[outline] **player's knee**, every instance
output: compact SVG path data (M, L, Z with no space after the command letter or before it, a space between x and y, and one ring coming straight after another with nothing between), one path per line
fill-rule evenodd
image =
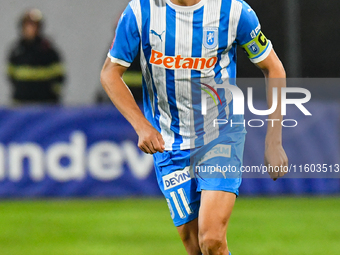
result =
M191 236L190 232L186 231L184 231L180 233L180 237L183 243L191 243L192 241L192 234Z
M194 233L188 229L181 229L179 232L181 239L189 255L190 254L201 255L202 253L199 246L197 233L198 232Z
M222 238L215 234L206 233L204 234L200 234L199 237L199 244L202 251L203 252L206 254L219 254L218 251L223 250L226 242L225 238Z

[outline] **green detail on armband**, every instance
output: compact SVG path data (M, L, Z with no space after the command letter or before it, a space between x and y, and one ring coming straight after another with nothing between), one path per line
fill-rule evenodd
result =
M240 46L244 49L244 50L250 59L256 58L258 56L266 49L269 43L269 41L264 35L261 31L255 38L246 44Z

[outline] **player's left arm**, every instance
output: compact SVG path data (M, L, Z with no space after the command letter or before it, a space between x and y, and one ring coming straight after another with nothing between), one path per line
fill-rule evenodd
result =
M262 70L266 78L266 85L268 106L271 107L273 102L272 97L273 88L277 88L278 98L278 102L276 110L268 118L274 121L268 121L268 127L265 142L265 163L267 166L278 167L282 168L288 165L288 160L285 152L282 146L282 128L281 124L282 120L281 109L281 88L286 86L286 74L283 66L273 49L271 41L267 39L261 30L261 26L255 12L251 8L248 4L242 1L242 10L238 26L236 41L243 49L250 60ZM269 172L271 178L275 180L285 174L284 170L277 172Z
M273 103L273 88L277 88L277 108L269 117L270 120L276 120L274 121L269 121L268 124L266 137L265 142L265 163L267 166L280 167L280 172L269 172L270 176L273 179L273 181L287 173L284 171L283 167L288 166L288 159L282 145L282 127L281 123L283 118L281 112L281 88L286 87L286 75L285 70L280 60L273 49L272 49L267 57L262 61L255 64L262 70L266 79L266 83L267 99L268 107L271 107Z

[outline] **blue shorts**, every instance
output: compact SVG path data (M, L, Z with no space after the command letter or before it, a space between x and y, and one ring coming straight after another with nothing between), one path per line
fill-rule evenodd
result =
M191 150L181 150L169 151L154 154L154 158L156 174L159 186L166 199L175 226L177 227L189 222L198 217L201 193L202 190L212 190L229 192L238 195L242 179L240 170L242 165L245 137L246 131L228 134L202 147Z

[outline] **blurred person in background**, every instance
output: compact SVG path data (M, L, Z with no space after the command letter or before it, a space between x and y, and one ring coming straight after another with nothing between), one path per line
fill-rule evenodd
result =
M10 50L10 54L8 60L7 74L12 86L12 99L15 104L38 103L45 103L56 104L60 102L62 88L65 78L64 68L59 54L49 40L44 37L43 32L43 16L40 10L36 9L30 9L23 14L19 21L20 37Z

